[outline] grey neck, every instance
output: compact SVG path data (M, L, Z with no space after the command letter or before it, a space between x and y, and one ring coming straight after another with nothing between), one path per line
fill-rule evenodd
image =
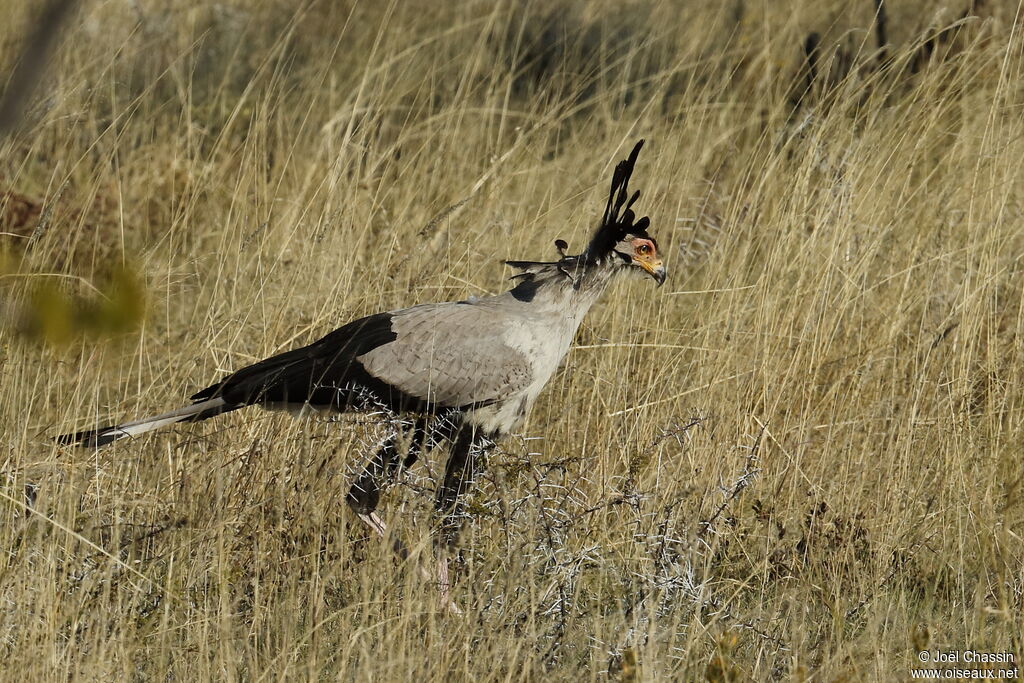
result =
M619 269L612 257L594 261L587 259L585 255L567 257L555 262L530 264L523 274L523 279L509 294L540 309L548 309L559 312L573 323L572 328L576 328L592 305L596 302Z

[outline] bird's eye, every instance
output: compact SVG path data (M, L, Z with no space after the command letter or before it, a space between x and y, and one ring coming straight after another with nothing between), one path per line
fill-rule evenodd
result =
M636 249L636 253L642 256L648 255L651 251L651 247L646 244L640 244Z

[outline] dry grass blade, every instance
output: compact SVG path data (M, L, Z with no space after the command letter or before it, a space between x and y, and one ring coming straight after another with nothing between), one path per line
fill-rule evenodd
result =
M45 69L55 48L67 18L77 4L76 0L51 0L44 5L34 26L25 38L24 47L11 73L0 101L0 136L7 134L17 126L22 114L38 84L43 80Z
M30 3L0 0L0 63L20 66L0 88L0 477L0 667L8 680L638 680L906 680L921 648L1024 653L1024 267L1024 55L1019 3L907 0L687 3L659 0L534 3L337 2L136 0ZM348 512L344 494L381 438L410 430L384 413L336 420L246 410L85 451L57 447L53 434L169 410L225 372L307 342L363 314L503 290L507 259L549 259L556 238L578 249L602 215L611 167L639 137L647 141L636 180L672 282L657 292L644 282L619 280L592 311L521 435L499 442L465 507L466 530L451 561L452 597L467 613L459 620L441 613L430 581L434 493L444 468L441 451L425 453L384 496L379 515L409 553L399 559ZM41 293L137 323L116 332L44 346L9 325ZM70 303L45 320L56 328L78 313ZM120 268L135 287L112 286Z

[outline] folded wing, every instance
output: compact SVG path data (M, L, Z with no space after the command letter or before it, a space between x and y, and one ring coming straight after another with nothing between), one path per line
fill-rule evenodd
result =
M486 405L516 396L527 388L533 380L532 366L526 354L508 343L505 328L511 323L497 310L465 303L448 303L419 306L393 314L391 325L396 338L361 355L357 358L368 374L434 405L451 408Z
M345 409L369 392L376 400L398 410L427 410L487 405L518 394L532 382L531 364L525 354L502 341L503 317L494 310L463 303L428 304L356 320L305 347L282 353L240 370L190 397L197 402L221 397L228 405L269 404L308 404Z

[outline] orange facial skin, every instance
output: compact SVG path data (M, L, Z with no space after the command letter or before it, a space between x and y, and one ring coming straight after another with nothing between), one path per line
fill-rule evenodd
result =
M649 274L658 282L659 286L663 283L666 277L666 271L660 258L657 251L657 245L653 240L644 238L635 238L630 242L633 250L632 258L634 263L643 269Z

